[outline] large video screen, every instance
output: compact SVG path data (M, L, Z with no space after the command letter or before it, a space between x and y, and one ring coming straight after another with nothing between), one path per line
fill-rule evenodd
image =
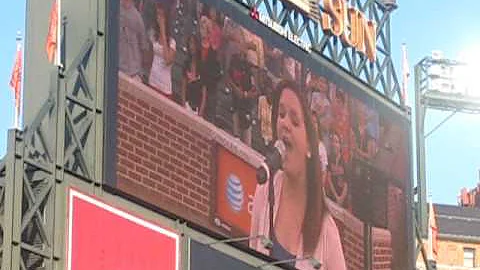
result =
M312 257L326 269L405 269L409 260L408 199L410 187L409 120L396 109L368 91L373 91L339 68L330 69L321 66L308 57L308 52L296 46L253 18L213 1L185 0L119 0L118 37L109 49L116 48L118 63L118 81L115 86L117 104L113 107L116 114L116 148L110 149L115 155L115 178L106 180L109 185L141 202L223 237L250 236L244 247L279 260L285 260L298 269L312 269ZM265 185L257 182L256 171L265 156L272 152L276 142L281 142L285 149L279 169ZM270 248L266 244L265 237L274 245Z

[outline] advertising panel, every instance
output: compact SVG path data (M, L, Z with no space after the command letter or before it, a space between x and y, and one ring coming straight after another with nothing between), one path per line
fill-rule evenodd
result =
M129 269L136 269L140 270L155 269L179 270L179 236L174 233L154 224L70 188L68 206L68 225L67 270Z
M214 217L214 224L230 233L234 232L241 235L247 235L250 231L250 227L252 204L255 191L256 182L251 180L256 178L256 172L255 168L230 152L224 148L219 147L217 157L217 183L216 188L217 192L216 199L216 217Z
M404 269L408 259L407 202L411 185L409 147L409 120L377 96L367 93L370 89L339 68L329 69L313 61L296 37L286 32L288 38L280 37L280 29L268 29L268 24L246 15L238 14L215 1L179 0L121 0L119 4L119 37L112 46L118 49L118 82L116 170L116 180L109 183L112 187L151 205L166 213L226 237L250 236L249 248L278 260L286 260L299 269L311 269L312 265L304 258L313 257L327 269ZM274 173L272 193L267 184L257 183L255 171L263 157L271 153L275 142L281 142L285 148L280 170ZM269 238L273 243L273 249L265 249L260 236ZM270 222L269 197L273 194L273 228Z

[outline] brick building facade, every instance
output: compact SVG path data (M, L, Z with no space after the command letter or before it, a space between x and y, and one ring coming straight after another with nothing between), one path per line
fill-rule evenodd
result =
M437 270L457 270L480 269L480 209L476 208L450 205L434 204L434 209L438 227L438 252L436 262ZM421 261L417 260L417 269L425 269Z

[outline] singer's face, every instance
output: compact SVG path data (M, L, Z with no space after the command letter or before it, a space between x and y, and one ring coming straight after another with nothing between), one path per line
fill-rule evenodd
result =
M280 98L277 122L277 131L278 139L281 139L285 143L286 149L286 153L283 162L283 169L287 175L298 175L304 172L306 167L305 165L306 157L308 150L307 136L303 111L299 100L293 90L287 88L283 90Z

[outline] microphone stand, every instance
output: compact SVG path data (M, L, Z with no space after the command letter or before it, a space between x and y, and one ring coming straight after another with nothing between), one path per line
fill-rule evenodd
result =
M278 141L271 147L275 150L271 152L267 152L265 160L259 168L257 168L257 180L259 184L265 184L264 179L268 181L268 193L269 215L269 231L268 236L271 241L274 235L274 208L275 200L274 179L275 174L281 167L282 157L285 150L285 146L282 141Z
M273 184L274 178L274 174L270 174L268 181L268 193L269 213L269 232L268 236L271 241L273 241L274 233L274 205L275 201L274 186L274 182Z

